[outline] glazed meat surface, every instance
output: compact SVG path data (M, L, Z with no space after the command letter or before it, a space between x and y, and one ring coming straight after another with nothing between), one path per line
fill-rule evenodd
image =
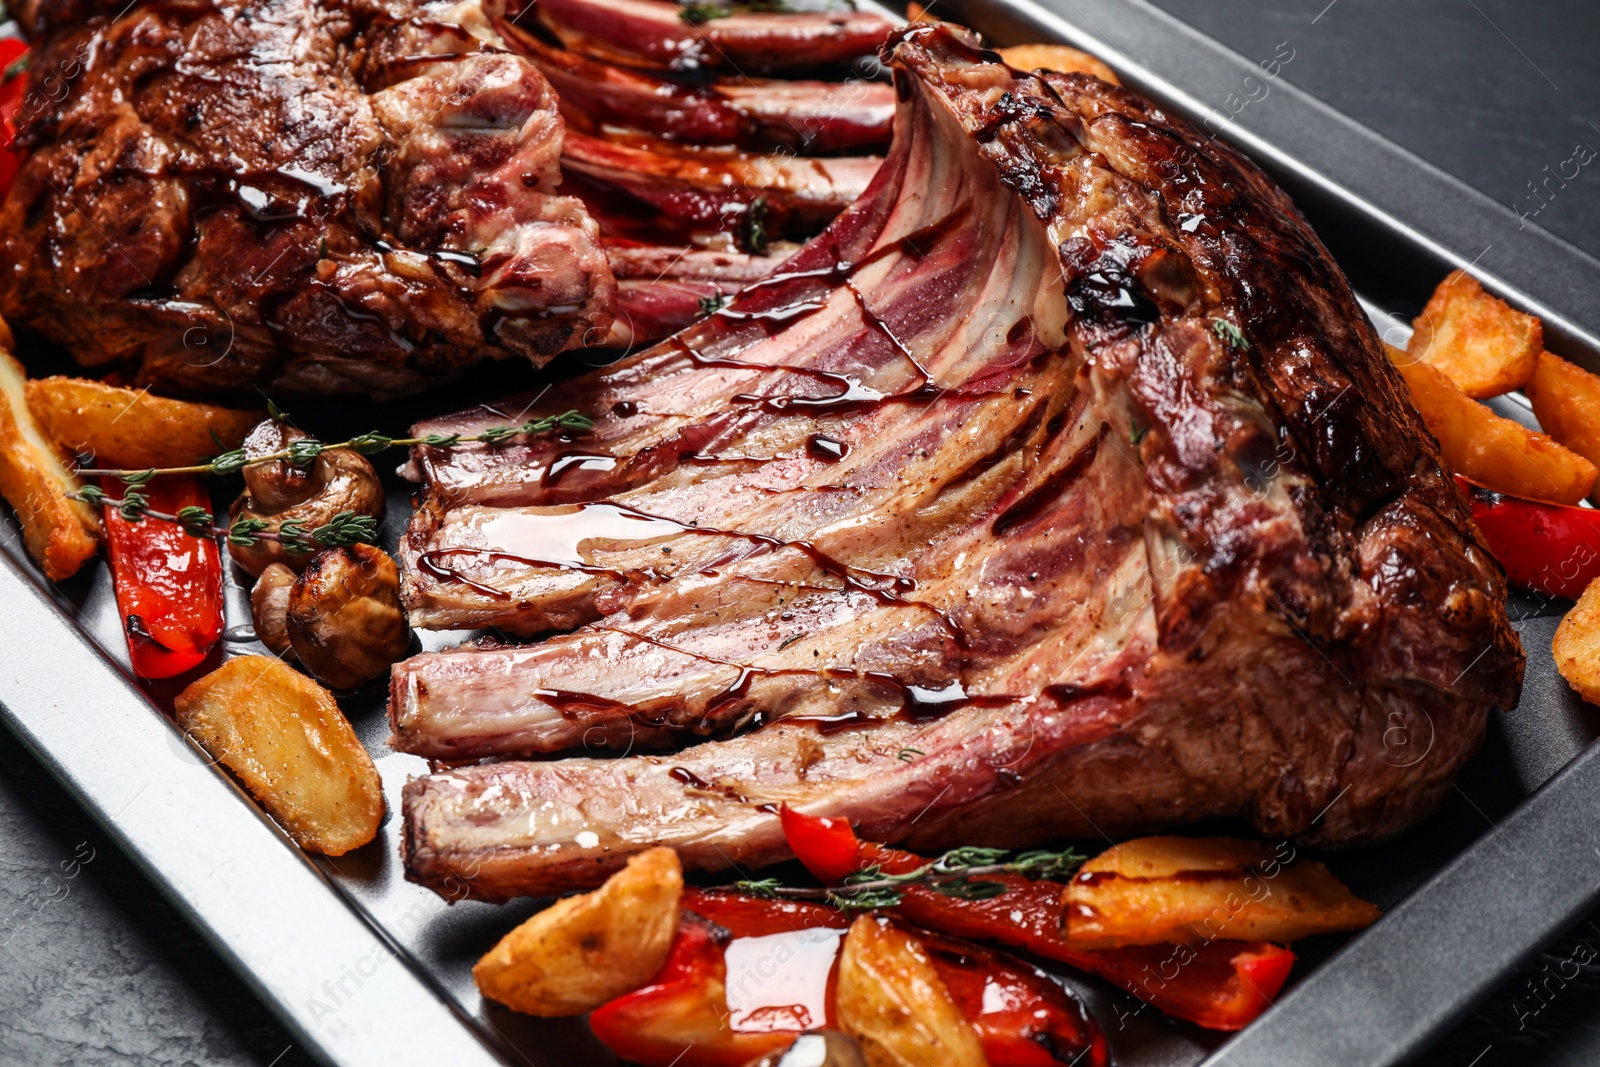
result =
M578 406L599 420L590 436L418 450L413 467L429 488L404 545L407 603L418 626L491 626L544 641L420 655L393 670L394 745L438 760L531 756L441 771L410 782L403 795L407 876L495 900L596 884L637 850L668 843L691 868L750 868L787 858L776 805L855 820L866 837L924 849L1140 833L1209 817L1240 817L1264 835L1334 845L1382 839L1432 811L1482 739L1487 709L1518 702L1523 656L1505 615L1505 584L1348 284L1286 196L1242 157L1132 93L1084 75L1021 75L948 26L901 30L885 49L900 94L894 148L866 195L778 271L673 340L544 396L439 420L418 432L460 432Z
M615 283L582 203L554 194L564 130L551 89L529 60L505 52L478 0L450 4L408 0L191 0L181 3L31 0L18 13L36 51L31 71L39 107L24 114L20 143L30 152L0 211L0 314L67 347L86 365L128 364L143 383L190 391L270 383L280 390L397 393L481 358L518 356L542 362L563 349L605 339L615 304Z

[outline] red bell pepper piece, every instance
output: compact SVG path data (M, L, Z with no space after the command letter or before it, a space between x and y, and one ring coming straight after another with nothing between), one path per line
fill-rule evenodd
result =
M735 892L702 890L686 886L682 898L683 908L727 930L736 937L754 937L819 928L843 929L850 925L850 919L837 909L803 901L764 899Z
M727 931L696 916L685 914L666 962L649 985L605 1004L590 1014L589 1023L593 1033L621 1059L650 1067L736 1067L792 1043L798 1031L734 1032L725 993Z
M1264 942L1211 941L1192 945L1157 945L1093 951L1076 948L1062 936L1060 924L1063 886L1016 875L985 875L983 880L1004 883L1008 891L986 900L950 898L923 886L906 886L896 914L913 923L962 938L999 942L1103 977L1166 1013L1209 1029L1230 1031L1243 1028L1265 1011L1285 983L1295 958L1288 948ZM858 840L857 870L874 864L886 873L904 873L928 862L916 854ZM814 817L794 812L785 815L785 830ZM839 832L829 827L830 839Z
M1545 502L1504 495L1458 477L1457 482L1470 501L1473 517L1488 543L1489 549L1506 571L1508 579L1514 586L1549 596L1576 599L1600 574L1600 510Z
M1058 1067L1063 1064L1103 1067L1110 1061L1106 1040L1080 1004L1047 975L1038 969L962 941L918 930L916 934L961 1014L974 1026L991 1067Z
M215 646L225 628L222 570L218 547L211 537L193 537L173 522L148 517L130 523L114 509L106 507L104 515L110 564L134 674L147 679L172 677L198 666ZM138 491L147 494L149 510L173 515L190 504L210 511L209 493L204 481L198 477L169 475L154 479ZM113 495L126 490L111 481L103 487Z
M0 39L0 198L8 191L20 163L20 155L13 149L17 131L17 117L21 110L29 82L24 57L28 55L28 45L15 38Z
M685 913L667 963L647 987L610 1002L590 1014L590 1027L620 1058L653 1067L732 1067L787 1045L804 1030L831 1024L839 939L830 945L810 938L811 951L802 951L799 941L754 942L754 966L748 954L737 974L729 976L728 961L742 939L760 939L818 929L844 930L852 917L819 904L761 899L736 893L688 889L681 900ZM915 930L960 1011L975 1028L992 1067L1102 1067L1107 1061L1104 1038L1077 1002L1041 971L976 946L920 930ZM772 1004L731 1011L729 990L760 993L765 982ZM814 1003L812 1008L788 1005L791 994ZM821 1018L815 1017L815 1002L825 1002Z
M811 874L827 885L837 885L860 868L859 853L860 841L847 819L806 815L784 804L780 809L780 816L786 840L798 859Z

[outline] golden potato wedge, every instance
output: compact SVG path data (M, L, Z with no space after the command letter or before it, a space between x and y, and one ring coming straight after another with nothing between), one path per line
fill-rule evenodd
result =
M373 840L385 808L378 771L330 694L318 684L272 656L238 656L186 688L176 699L177 723L211 755L231 771L302 848L334 857Z
M544 1017L578 1016L645 985L664 964L678 927L683 879L678 856L672 848L658 847L634 856L597 890L557 901L507 934L473 967L473 976L482 995L521 1013Z
M1122 84L1114 71L1105 63L1091 54L1065 45L1047 44L1022 44L997 50L1008 65L1020 70L1029 71L1041 69L1066 73L1080 72L1089 74L1114 85Z
M1600 578L1589 585L1573 607L1561 621L1554 636L1552 649L1559 673L1586 702L1600 705Z
M1410 355L1441 370L1470 397L1481 400L1523 387L1535 372L1543 344L1542 324L1538 318L1518 312L1501 300L1485 292L1475 278L1458 269L1439 284L1422 313L1413 323L1414 331L1407 350Z
M4 348L0 348L0 494L13 506L22 527L24 545L50 581L59 581L74 575L98 549L103 533L97 512L91 506L68 496L82 487L70 470L67 457L50 439L31 414L26 396L27 384L25 370ZM10 330L0 321L6 339Z
M1574 505L1590 493L1599 472L1594 464L1545 435L1502 417L1466 395L1442 371L1391 346L1386 346L1430 432L1438 439L1445 462L1452 470L1501 493Z
M1085 863L1066 891L1063 930L1075 948L1098 950L1136 945L1192 943L1198 939L1292 942L1311 935L1364 928L1380 916L1376 907L1357 898L1320 863L1297 859L1292 848L1226 838L1149 837L1123 843Z
M74 452L93 454L98 465L137 469L185 466L237 447L252 427L265 418L264 414L154 396L142 389L127 389L88 379L53 377L28 382L28 403L38 421L58 444Z
M960 1013L922 945L906 931L886 919L865 915L857 918L846 935L838 962L835 1013L840 1029L859 1042L869 1067L987 1067L987 1060L976 1032Z
M1595 464L1600 465L1600 377L1548 352L1543 352L1533 377L1523 386L1541 428L1561 444Z

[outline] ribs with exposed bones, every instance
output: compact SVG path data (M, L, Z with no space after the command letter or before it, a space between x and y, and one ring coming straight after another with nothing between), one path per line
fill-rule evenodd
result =
M608 125L650 132L670 141L751 149L789 148L817 152L882 148L888 144L894 107L893 89L886 83L854 79L839 81L777 80L723 77L697 84L682 84L623 66L601 62L576 51L554 47L523 27L506 20L499 28L510 43L535 63L559 95L562 114L568 123L592 133Z
M893 25L880 15L848 9L783 13L736 12L731 2L710 18L701 17L718 4L700 5L699 12L668 0L539 0L526 5L534 10L537 20L568 48L619 65L681 72L715 70L746 77L809 70L869 55L882 44Z
M530 60L507 53L478 0L266 0L243 7L212 0L183 3L28 0L17 12L33 46L34 107L22 116L20 142L30 153L0 211L0 313L66 346L85 364L136 363L138 380L187 391L271 382L279 389L396 393L482 357L524 356L540 363L563 349L606 339L616 290L594 223L577 199L556 195L563 130L554 95Z
M700 34L672 4L586 0L578 5L541 5L498 20L495 28L512 47L535 63L557 92L568 131L562 150L563 191L581 199L609 242L653 243L662 252L716 251L697 260L658 255L662 267L648 274L626 272L627 263L611 260L620 288L608 346L629 349L661 339L688 326L757 275L747 268L769 256L769 244L812 237L861 194L882 159L867 153L887 146L895 106L891 85L858 77L832 81L753 79L741 73L719 75L679 63L651 71L609 61L619 57L608 41L567 33L569 48L556 43L561 19L630 18L642 11L666 18L661 27L675 34ZM876 50L892 27L877 16L843 18L854 29L839 42L815 29L840 21L835 15L740 15L745 46L765 37L792 69L829 64L844 46L863 53ZM636 55L620 57L633 65L644 61Z
M455 433L576 406L599 417L589 436L417 450L414 461L429 490L402 547L413 623L557 637L420 655L395 667L390 696L396 747L443 761L538 755L433 772L404 788L404 853L409 878L492 900L594 885L642 848L670 844L692 869L752 868L787 858L777 805L854 820L866 837L923 848L1131 834L1214 816L1244 818L1263 834L1334 846L1389 836L1434 809L1482 738L1487 710L1517 703L1523 656L1505 615L1505 584L1348 284L1286 196L1237 153L1132 93L1084 75L1019 74L951 26L912 25L885 47L900 96L895 147L866 195L775 273L673 340L510 411L488 407L417 428Z

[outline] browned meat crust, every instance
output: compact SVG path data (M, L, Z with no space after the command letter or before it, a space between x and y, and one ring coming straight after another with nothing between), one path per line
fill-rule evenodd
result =
M273 382L279 389L395 393L482 358L519 355L541 362L562 349L605 339L616 292L593 222L575 199L555 196L563 128L549 86L529 61L504 52L476 0L451 5L414 0L291 0L101 3L84 0L33 0L18 12L34 46L33 94L20 139L30 153L0 211L0 313L66 346L86 365L136 364L138 380L187 391Z
M588 378L534 413L581 403L603 416L575 465L572 443L528 442L498 454L473 446L418 455L435 488L405 547L414 621L502 623L528 633L585 625L536 645L425 655L395 668L392 708L399 747L448 758L632 745L630 756L497 763L428 775L404 790L407 876L494 899L593 884L639 849L666 842L695 867L757 866L787 857L774 804L856 819L869 837L923 847L1130 834L1213 816L1243 817L1262 833L1336 845L1384 838L1431 812L1481 741L1487 708L1517 703L1523 656L1504 612L1505 583L1343 276L1286 197L1246 160L1133 94L1083 75L1037 77L1013 72L948 27L911 26L886 49L902 95L895 148L866 197L763 286L670 343ZM844 403L843 382L856 391L922 399ZM713 737L667 757L636 750Z

